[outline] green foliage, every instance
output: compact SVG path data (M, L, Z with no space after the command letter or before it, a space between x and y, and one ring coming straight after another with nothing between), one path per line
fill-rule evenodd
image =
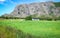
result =
M43 20L52 21L52 18L46 17L44 18L40 18L40 20Z
M56 7L60 7L60 2L56 2L54 3Z
M60 20L60 16L56 18L56 20Z
M32 14L32 18L38 18L38 14L37 13L33 15Z
M18 17L9 17L1 16L0 18L7 19L21 19Z
M51 16L53 15L53 11L50 11L52 12L48 14Z
M32 20L32 16L30 16L32 15L28 16L24 19L27 20Z

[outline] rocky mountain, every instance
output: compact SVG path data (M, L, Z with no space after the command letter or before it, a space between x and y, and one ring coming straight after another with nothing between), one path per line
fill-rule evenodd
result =
M41 3L36 3L24 4L17 5L12 13L7 15L6 13L4 16L15 17L24 18L30 15L35 15L36 17L47 16L58 16L56 17L60 16L60 6L57 6L60 4L53 2L39 2Z

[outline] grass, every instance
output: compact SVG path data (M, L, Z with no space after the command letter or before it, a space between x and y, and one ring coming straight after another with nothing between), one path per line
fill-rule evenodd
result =
M8 26L18 29L16 30L21 30L25 33L28 33L32 35L44 38L60 38L60 21L21 21L20 19L10 20L12 19L8 20L0 20L0 25L7 26Z

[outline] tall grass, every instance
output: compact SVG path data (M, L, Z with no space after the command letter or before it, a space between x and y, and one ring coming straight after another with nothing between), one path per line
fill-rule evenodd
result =
M27 21L23 20L25 21L20 21L20 19L16 20L18 19L14 20L10 20L12 19L8 20L0 20L0 25L8 26L18 29L16 30L21 30L25 33L29 33L31 35L38 36L38 38L41 38L39 37L44 38L60 38L60 21Z

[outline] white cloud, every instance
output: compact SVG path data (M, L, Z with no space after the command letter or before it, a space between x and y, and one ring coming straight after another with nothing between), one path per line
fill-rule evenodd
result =
M1 1L6 1L4 0L0 0Z

